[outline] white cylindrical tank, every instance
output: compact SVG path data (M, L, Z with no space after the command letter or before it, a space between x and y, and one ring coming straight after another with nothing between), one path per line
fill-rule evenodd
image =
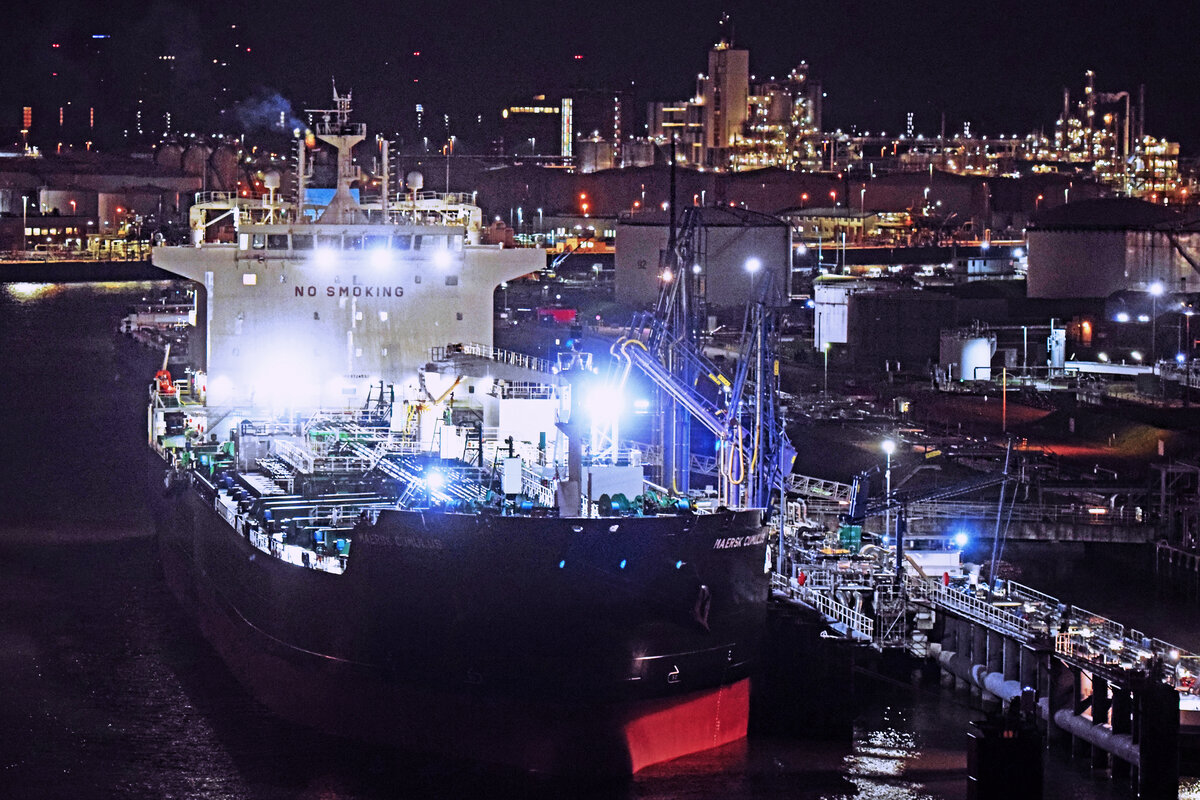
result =
M940 344L940 356L939 360L949 379L961 381L991 381L991 360L996 350L996 338L994 333L981 332L976 330L943 331Z

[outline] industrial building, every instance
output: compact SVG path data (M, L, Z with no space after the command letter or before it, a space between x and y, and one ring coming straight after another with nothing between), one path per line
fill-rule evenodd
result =
M1195 266L1200 263L1200 233L1195 220L1166 207L1134 199L1118 198L1085 201L1061 206L1039 215L1028 231L1028 297L1033 298L1103 298L1120 291L1151 291L1156 285L1158 293L1191 293L1200 291L1200 275Z
M680 269L690 271L702 284L709 307L716 313L723 309L741 309L756 297L766 281L770 281L770 300L781 305L790 294L791 260L792 247L790 226L777 218L735 207L693 207L686 209L694 224L684 225L683 215L676 220L679 237L690 237L690 248L694 255L693 263L681 265ZM672 280L676 276L666 275L670 217L664 211L623 215L618 221L616 233L615 292L617 302L639 307L653 304L657 299L663 280Z
M814 281L814 349L825 354L836 349L841 357L858 366L883 370L889 362L909 371L927 371L939 358L940 339L942 331L955 325L956 302L953 297L938 292L882 286L871 281L825 276Z

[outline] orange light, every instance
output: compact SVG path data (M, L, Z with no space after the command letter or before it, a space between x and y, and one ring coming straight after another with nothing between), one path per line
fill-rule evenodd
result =
M586 193L580 193L579 198L582 202L583 201L587 199L587 197Z

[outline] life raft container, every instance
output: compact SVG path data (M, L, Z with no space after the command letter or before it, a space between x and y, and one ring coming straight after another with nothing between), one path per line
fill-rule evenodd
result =
M156 373L155 378L157 386L157 391L161 394L174 394L176 390L172 380L172 377L169 371L165 369L161 369Z

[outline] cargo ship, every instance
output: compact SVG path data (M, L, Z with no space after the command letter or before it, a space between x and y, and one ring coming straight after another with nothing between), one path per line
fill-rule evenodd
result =
M498 285L546 266L543 251L481 243L481 213L468 196L427 193L414 173L400 192L356 197L360 176L350 152L366 132L350 119L350 98L335 93L335 108L314 113L315 138L336 149L338 184L318 202L304 184L315 143L299 144L295 200L277 198L278 180L268 175L264 198L203 194L189 211L193 239L185 246L156 246L152 263L195 284L194 366L176 377L164 365L149 387L148 436L156 520L166 581L237 679L278 716L331 733L447 756L562 775L627 775L649 765L734 741L747 734L750 682L765 622L768 587L765 513L734 492L680 493L645 482L645 451L620 444L602 419L613 384L602 379L648 361L649 347L634 337L613 348L616 370L602 370L589 354L571 349L552 363L492 346L493 294ZM711 413L693 398L694 408L748 442L735 414ZM744 484L748 456L741 454L735 483Z

